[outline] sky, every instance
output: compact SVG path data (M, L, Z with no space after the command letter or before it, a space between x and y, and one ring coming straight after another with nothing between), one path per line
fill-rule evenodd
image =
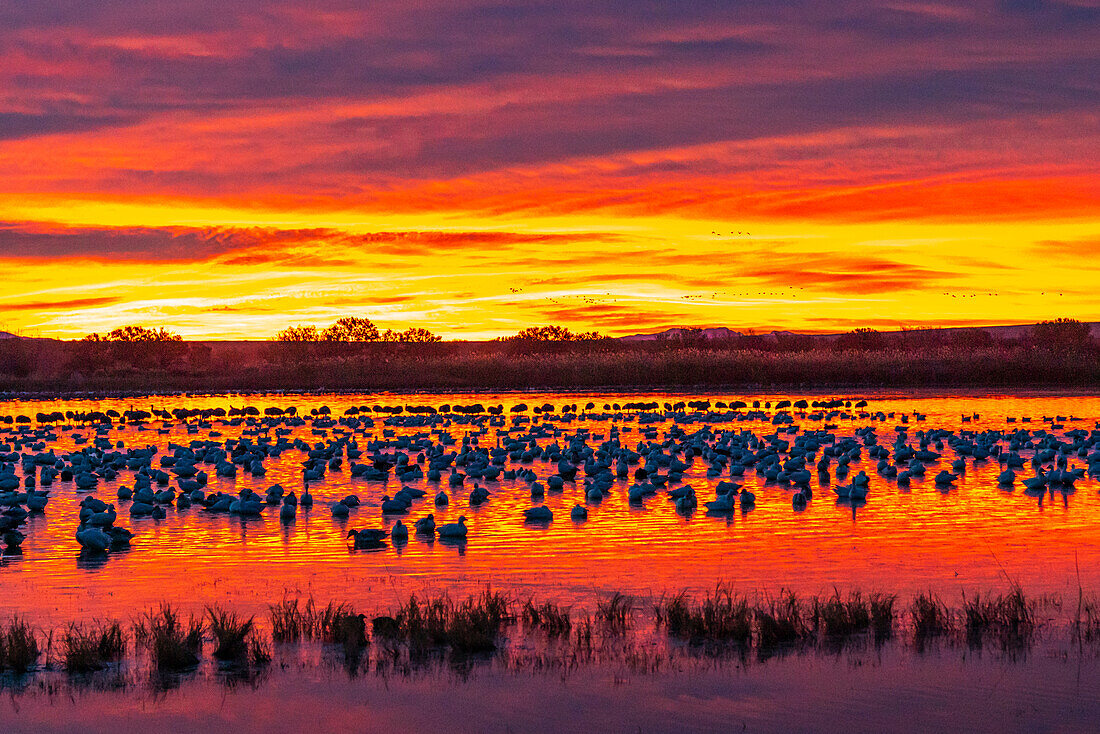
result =
M1100 0L1000 0L969 2L566 0L518 3L471 0L261 2L194 0L0 1L0 330L69 339L131 323L168 328L192 339L265 339L291 323L325 326L343 315L367 316L382 328L422 327L451 339L485 339L547 323L620 336L686 325L811 332L1024 323L1061 316L1100 321Z

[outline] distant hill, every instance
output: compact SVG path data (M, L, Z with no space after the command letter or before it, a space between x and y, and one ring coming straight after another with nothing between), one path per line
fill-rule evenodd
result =
M0 331L0 341L7 339L21 339L24 341L57 341L57 339L53 339L49 337L25 337L19 333L13 333L10 331Z
M733 330L727 327L696 328L692 327L675 327L659 332L647 334L643 333L619 337L621 341L633 342L648 341L678 341L683 339L700 337L706 340L729 340L748 335L744 332ZM1023 337L1035 324L988 326L980 327L951 327L920 329L914 329L907 332L916 334L932 332L952 333L971 328L977 328L987 332L998 339L1013 339ZM795 335L828 341L834 340L847 333L810 334L788 331L772 331L753 335L773 342L780 336ZM1100 322L1085 322L1089 327L1093 337L1100 338Z

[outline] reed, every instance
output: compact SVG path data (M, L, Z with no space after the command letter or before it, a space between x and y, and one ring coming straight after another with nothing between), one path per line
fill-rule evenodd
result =
M985 638L992 637L1005 646L1017 646L1027 641L1035 631L1037 625L1033 609L1034 605L1025 595L1019 586L1014 585L1011 591L1006 594L981 596L980 593L968 598L964 594L963 603L963 613L967 639L971 644L980 645Z
M569 608L557 605L548 601L538 604L529 598L524 604L521 613L524 627L530 630L539 630L551 637L561 637L569 634L572 628Z
M951 630L953 615L939 596L931 592L920 594L914 598L909 610L912 621L914 634L918 641L948 633Z
M26 621L14 616L7 625L0 629L0 670L8 668L18 675L24 674L36 663L40 653L38 642L34 631Z
M757 639L760 647L765 648L796 642L806 637L809 631L804 620L804 604L793 591L782 591L777 597L765 599L765 603L755 608L754 613L757 625Z
M1082 591L1079 599L1078 610L1074 623L1074 630L1079 639L1089 642L1100 639L1100 600L1094 597L1085 597Z
M634 601L632 597L617 591L607 597L598 600L594 619L607 630L613 632L623 632L632 625L634 613Z
M125 652L125 635L120 622L114 620L89 623L71 623L60 636L60 651L64 669L71 673L85 673L104 669L108 663L120 660Z
M496 640L505 625L514 619L511 613L511 601L504 595L487 589L479 594L470 596L456 604L446 594L421 600L414 595L393 615L399 637L408 642L411 648L418 651L444 647L463 653L486 652L496 650Z
M206 612L209 619L209 627L212 633L216 644L213 654L216 659L227 661L241 661L248 658L251 646L256 636L253 616L245 619L232 612L223 609L216 605L206 607Z
M670 634L696 641L738 642L745 645L750 641L755 613L746 597L735 594L730 588L719 585L699 602L689 599L685 590L669 597L662 597L655 606L654 615L658 625L663 624Z
M190 617L185 620L169 603L162 603L159 608L146 612L134 622L134 636L135 642L145 647L155 668L164 671L174 671L185 670L198 665L205 625L201 619Z

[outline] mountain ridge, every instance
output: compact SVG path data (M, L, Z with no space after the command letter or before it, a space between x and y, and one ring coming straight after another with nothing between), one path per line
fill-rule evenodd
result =
M749 331L739 331L726 327L673 327L659 332L649 333L641 333L617 337L620 341L673 341L688 338L701 338L705 340L726 340L750 336L759 337L769 341L776 341L781 336L796 336L831 341L852 332L820 333L805 333L786 330L777 330L761 333L753 333ZM981 330L1001 339L1018 338L1024 336L1036 323L983 326L934 327L907 330L905 333L916 334L935 332L945 332L950 333L973 329ZM1100 321L1083 322L1090 327L1091 336L1100 338ZM902 333L901 330L881 332L885 334Z

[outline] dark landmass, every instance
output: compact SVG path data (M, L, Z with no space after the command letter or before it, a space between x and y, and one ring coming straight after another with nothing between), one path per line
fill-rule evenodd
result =
M1100 387L1100 344L1095 323L1073 330L1038 331L1028 326L882 332L863 330L837 335L810 335L776 332L760 336L687 329L650 338L625 338L574 342L304 343L259 341L152 342L90 342L0 337L0 390L7 392L337 390L463 390L728 387L735 388L958 388Z

